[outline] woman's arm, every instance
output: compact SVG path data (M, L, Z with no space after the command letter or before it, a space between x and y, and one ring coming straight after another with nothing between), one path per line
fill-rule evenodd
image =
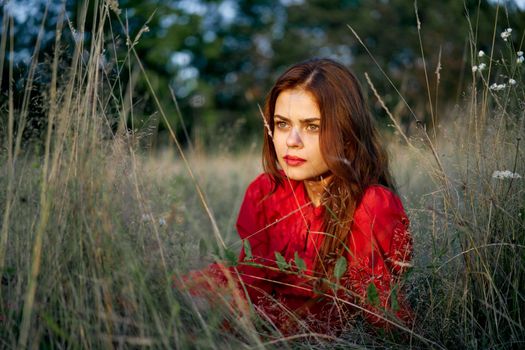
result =
M256 302L266 294L271 292L272 287L268 279L266 266L272 261L267 258L271 255L270 248L270 239L267 228L267 214L265 208L265 200L271 191L272 185L269 175L265 174L261 174L248 186L243 202L240 208L236 226L240 239L249 242L250 251L248 256L245 248L246 244L242 244L237 270L248 293L252 302Z

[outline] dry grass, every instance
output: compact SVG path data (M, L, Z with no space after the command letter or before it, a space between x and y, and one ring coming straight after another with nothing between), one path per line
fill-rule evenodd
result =
M101 5L98 14L101 23L89 48L79 39L66 72L58 71L58 53L50 64L54 75L48 90L47 129L42 153L23 148L20 140L28 105L15 109L10 88L1 138L4 151L0 155L0 208L2 212L0 244L0 346L7 348L108 348L112 347L199 348L269 348L428 347L467 348L518 348L525 340L525 258L525 179L493 179L493 170L509 170L524 175L523 73L517 64L492 68L517 80L518 85L499 92L488 89L493 75L473 75L472 96L459 107L450 111L448 120L430 136L422 129L413 137L394 139L389 144L394 175L410 216L415 243L415 263L410 275L409 299L417 314L416 328L408 336L397 338L369 334L360 324L340 338L328 341L320 337L276 338L262 337L250 319L227 315L239 329L235 335L220 329L225 310L203 308L172 288L172 274L200 266L225 247L236 251L241 247L233 226L247 184L261 171L257 146L242 153L210 158L203 154L185 154L181 147L156 154L143 154L138 146L141 134L127 131L124 120L133 101L123 97L126 88L109 90L107 76L98 68L108 8ZM13 63L4 60L12 45L12 28L4 21L0 57L0 65ZM139 62L131 44L126 60ZM119 107L117 114L106 109L109 101ZM27 81L26 94L31 90L32 77ZM58 45L62 27L56 28ZM80 60L84 48L90 55ZM121 126L115 132L110 126L116 123Z

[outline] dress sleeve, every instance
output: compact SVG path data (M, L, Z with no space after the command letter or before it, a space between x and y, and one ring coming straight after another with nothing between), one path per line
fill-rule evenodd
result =
M268 245L266 227L266 218L264 208L264 203L265 197L271 192L271 184L267 175L261 175L248 186L242 203L240 209L236 225L239 236L242 240L246 239L250 242L252 253L257 253L257 255L265 255ZM240 252L242 256L246 255L243 248Z
M246 191L244 199L240 209L236 225L239 236L241 240L247 240L251 248L251 252L252 258L247 261L245 247L243 243L239 257L239 263L237 269L241 278L247 289L252 300L261 298L265 294L271 292L272 286L268 281L266 268L262 267L268 265L272 260L270 256L269 247L270 240L268 234L266 213L265 208L266 204L265 201L271 190L272 184L268 175L262 174L250 184ZM258 264L258 266L253 266L245 262Z
M365 193L354 214L352 229L349 239L349 253L347 257L349 264L345 283L359 303L368 310L383 316L385 312L396 315L403 323L411 323L412 314L402 294L402 276L410 266L412 251L412 241L409 229L409 222L400 200L393 192L383 186L371 186ZM378 326L388 328L388 323L369 312L364 312L364 317L371 323Z

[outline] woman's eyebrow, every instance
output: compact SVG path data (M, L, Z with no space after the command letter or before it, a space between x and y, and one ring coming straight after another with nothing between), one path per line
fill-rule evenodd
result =
M318 117L313 117L315 118L310 118L300 119L299 121L302 123L309 123L313 122L320 121L320 118ZM274 114L274 119L277 118L278 118L285 121L290 121L290 119L276 114L275 116Z

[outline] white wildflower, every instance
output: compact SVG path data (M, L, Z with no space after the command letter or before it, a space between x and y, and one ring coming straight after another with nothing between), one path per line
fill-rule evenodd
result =
M479 71L485 70L484 69L486 68L486 64L485 63L481 63L481 65L480 63L478 67Z
M517 81L516 83L516 80L515 80L511 78L511 80L510 78L508 82L509 84L510 85L516 85Z
M161 226L165 226L166 224L166 220L164 218L160 218L159 221L159 225Z
M518 173L514 173L508 170L503 170L505 171L494 171L492 175L492 178L501 179L511 178L512 179L518 179L522 177Z
M473 65L475 66L472 66L472 72L476 72L478 70L478 66L477 65Z
M512 29L510 28L508 28L500 34L501 38L505 41L509 40L508 39L511 35Z
M119 7L118 1L116 0L107 0L106 2L109 7L118 15L122 14L121 13L121 9Z
M516 64L521 64L525 61L525 57L523 56L519 56L516 61L518 63Z
M478 53L478 57L482 57L485 56L485 52L482 50L481 49Z
M506 84L498 84L494 83L489 87L491 90L498 91L502 90L506 88Z
M518 57L523 57L524 54L523 51L518 51L517 54Z

